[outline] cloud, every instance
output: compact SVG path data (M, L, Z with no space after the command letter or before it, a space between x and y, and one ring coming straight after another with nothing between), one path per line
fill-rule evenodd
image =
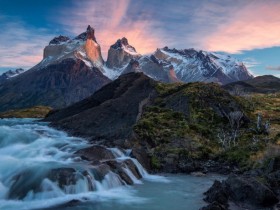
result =
M117 39L124 37L128 38L129 42L141 53L149 53L155 50L157 46L161 45L160 37L154 36L156 30L153 21L146 20L143 15L137 14L134 16L128 16L128 9L130 5L130 0L109 1L99 0L94 1L83 1L83 4L77 3L77 1L72 2L74 3L73 9L62 11L62 17L60 20L65 29L72 33L78 34L85 31L87 24L91 24L95 28L97 41L100 43L103 54L106 58L109 47L117 41ZM67 18L63 17L67 14Z
M85 30L86 24L91 23L96 29L96 35L102 47L103 54L107 54L108 48L119 38L126 36L140 53L148 53L153 51L159 47L167 46L179 48L196 48L213 51L223 51L229 53L239 53L245 50L249 50L276 46L280 46L280 2L272 0L268 1L249 1L237 0L233 2L216 0L210 1L180 1L175 4L173 0L166 0L161 2L144 0L145 1L139 1L121 0L117 1L107 0L97 0L93 1L83 1L83 4L73 1L74 7L69 10L65 10L60 21L64 25L66 29L77 34Z
M243 59L243 61L242 61L247 68L251 68L257 66L259 66L261 63L254 58L250 57Z
M280 66L266 66L265 68L268 70L280 71Z
M35 29L27 25L21 20L6 16L0 16L0 26L1 30L0 37L0 68L8 67L15 68L13 67L30 68L36 64L42 59L43 49L47 44L47 43L53 36L48 33L45 29Z
M280 2L276 0L261 1L261 0L248 1L240 0L231 1L227 0L223 1L219 0L183 1L166 0L162 1L156 0L144 0L140 1L128 0L87 0L79 1L73 0L68 2L61 10L56 10L51 19L59 25L65 31L65 35L70 35L75 36L85 31L88 24L92 25L96 31L96 37L101 46L103 56L106 57L109 47L116 42L116 40L125 36L138 52L143 54L153 52L157 48L167 46L182 49L195 47L194 48L213 51L223 51L229 53L240 53L245 50L250 50L275 46L280 46ZM36 29L19 20L10 17L0 16L0 26L2 30L0 34L0 67L9 66L29 67L35 64L41 60L43 49L50 39L58 35L44 29ZM252 68L259 64L248 61L246 65Z
M239 53L245 50L249 50L265 48L276 46L280 46L280 12L280 2L274 1L248 1L245 3L243 1L241 2L245 4L239 4L238 10L234 6L229 13L228 18L223 23L219 24L215 31L207 36L203 41L205 48L212 51L223 51L231 53Z

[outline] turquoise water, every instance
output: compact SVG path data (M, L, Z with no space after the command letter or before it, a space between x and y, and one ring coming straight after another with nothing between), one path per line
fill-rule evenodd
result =
M83 175L79 174L79 178L76 184L70 185L65 188L60 188L57 182L49 180L44 174L53 169L70 167L76 169L89 171L92 167L73 155L78 149L90 146L84 139L69 136L65 133L49 127L47 123L37 122L31 119L0 119L0 210L40 209L91 210L108 210L106 209L123 210L145 209L152 210L175 210L198 209L206 204L202 200L203 194L212 184L215 179L223 178L215 175L210 175L203 177L196 177L188 175L175 175L169 174L153 175L149 175L136 159L133 161L143 176L143 180L136 180L132 177L135 184L132 186L123 185L118 175L111 172L106 175L102 181L94 180L96 191L90 191L88 183ZM115 148L109 148L116 153L116 159L120 160L129 158ZM10 197L11 192L16 195L14 199ZM20 198L16 197L18 194L23 196Z
M139 185L134 185L128 189L132 198L127 197L127 195L120 195L120 197L113 199L109 199L106 201L98 202L86 202L75 205L71 207L59 208L57 209L72 210L113 210L111 209L118 210L189 210L197 210L207 204L202 200L203 194L213 183L214 179L221 179L224 178L216 175L209 175L205 177L198 177L187 175L178 175L166 174L164 175L170 182L166 183L143 181L143 184Z

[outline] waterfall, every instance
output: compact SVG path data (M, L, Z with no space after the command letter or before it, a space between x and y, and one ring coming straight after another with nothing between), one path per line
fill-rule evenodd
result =
M135 159L130 157L131 150L121 150L117 148L107 148L113 155L116 159L103 161L103 168L98 165L93 165L88 161L84 161L75 154L76 151L92 146L85 140L81 138L71 137L64 132L53 129L48 127L47 123L36 122L31 119L0 119L0 158L1 162L0 169L0 209L33 209L51 206L69 202L73 200L80 200L113 199L120 197L119 193L114 192L119 191L133 202L137 200L126 185L131 182L134 184L142 184L143 182L137 178L135 173L139 173L144 179L158 181L168 181L164 177L149 175L139 162ZM118 169L111 168L105 161L115 161L114 163ZM134 172L129 168L134 166Z

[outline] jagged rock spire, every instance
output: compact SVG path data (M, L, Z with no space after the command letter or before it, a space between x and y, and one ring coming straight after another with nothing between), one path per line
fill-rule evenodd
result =
M95 35L95 31L94 28L89 25L88 26L86 32L84 32L76 37L75 39L77 39L85 41L88 39L92 39L93 40L97 43Z
M96 43L95 32L94 28L93 28L89 25L88 25L86 33L87 35L88 36L85 38L89 39L93 39Z

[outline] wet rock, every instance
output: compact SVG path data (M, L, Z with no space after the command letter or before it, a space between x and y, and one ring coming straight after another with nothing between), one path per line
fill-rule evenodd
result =
M256 179L251 177L248 178L239 176L232 175L225 181L225 185L229 192L230 198L234 201L243 203L247 204L254 206L267 207L275 205L278 201L279 201L274 193L265 185L260 182Z
M141 179L142 177L142 176L138 169L134 163L131 159L128 159L126 160L122 163L126 165L126 166L133 174L137 179Z
M206 174L202 172L198 171L199 172L192 172L191 175L194 176L198 177L202 177L206 176Z
M114 157L113 153L109 150L102 146L94 145L96 146L87 147L89 148L82 149L76 152L75 154L80 156L83 159L92 162L93 164L97 164L105 160L112 159L114 159Z
M214 202L212 203L207 206L200 209L201 210L225 210L229 209L223 206L217 202Z
M7 196L10 199L17 199L21 200L22 199L27 195L29 191L37 192L41 189L40 188L41 183L47 172L45 171L40 171L35 168L29 168L19 174L18 174L11 178L13 183L9 190Z
M210 203L215 203L215 205L212 205L212 209L215 206L223 207L220 209L227 209L228 205L229 193L226 189L224 185L219 181L215 180L213 185L212 186L208 191L204 193L206 196L204 200Z
M133 148L131 153L131 157L134 158L136 158L144 168L148 170L148 171L151 170L150 158L149 157L147 151L146 152L144 148Z
M101 181L104 179L105 175L109 173L110 171L110 167L106 164L102 163L104 164L101 164L97 166L94 167L94 169L92 169L92 173L93 173L96 180Z
M228 200L232 201L242 207L250 209L256 209L271 208L279 202L279 201L275 193L267 186L262 183L255 178L250 176L244 176L230 175L228 179L222 182L216 181L208 191L204 193L206 196L204 200L211 204L216 203L220 205L210 205L206 208L212 209L223 207L227 209L228 207Z
M113 172L119 175L124 182L129 185L133 185L133 181L127 174L124 170L120 163L114 160L110 160L112 161L106 161L106 162L110 167Z
M139 171L131 159L127 159L125 160L120 162L115 160L106 161L106 164L110 167L112 171L120 176L122 180L124 180L126 184L131 185L134 183L130 176L129 176L125 170L125 168L131 171L134 176L138 179L142 178L142 177Z
M71 168L59 168L55 169L52 169L47 176L47 178L54 182L56 182L60 188L62 188L69 185L75 185L77 180L77 174L75 169Z

